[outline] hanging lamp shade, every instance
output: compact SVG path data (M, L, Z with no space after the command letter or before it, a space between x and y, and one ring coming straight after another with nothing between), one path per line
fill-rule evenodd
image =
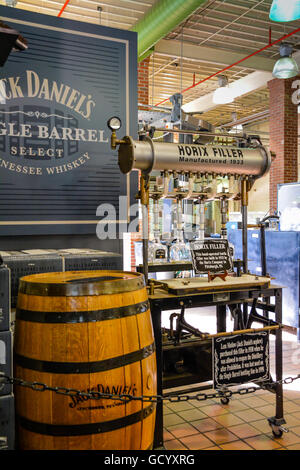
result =
M299 70L296 60L291 57L281 57L276 63L273 70L273 76L277 78L285 79L294 77L298 75L299 74Z
M285 22L294 21L300 19L300 0L273 0L269 16L272 21L281 22Z
M293 57L291 56L293 49L291 45L287 43L281 43L280 48L280 53L281 57L275 64L273 71L273 75L275 78L284 79L295 77L299 74L299 68L297 63Z

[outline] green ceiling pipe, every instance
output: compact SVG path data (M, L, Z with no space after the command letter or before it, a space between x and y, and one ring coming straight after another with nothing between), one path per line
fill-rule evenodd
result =
M147 51L170 32L203 4L207 2L207 0L158 0L145 15L145 16L130 29L138 33L138 60L140 61L147 56Z

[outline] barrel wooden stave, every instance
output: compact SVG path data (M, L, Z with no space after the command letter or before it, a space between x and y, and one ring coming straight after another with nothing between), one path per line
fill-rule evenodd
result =
M85 363L104 361L132 354L146 349L147 357L123 366L98 372L88 373L52 373L30 369L17 361L15 368L15 375L25 380L41 382L51 386L65 387L86 391L95 387L101 391L115 384L115 392L120 393L120 384L132 387L124 392L139 395L152 395L156 393L156 374L155 353L150 349L154 341L150 313L147 303L147 290L143 288L135 291L109 295L64 298L19 294L18 312L26 311L38 316L38 312L71 312L75 308L79 311L92 311L121 308L142 303L146 311L114 319L77 323L43 323L18 319L16 327L15 354L39 361L66 363L67 367L71 363ZM147 402L133 401L125 404L114 400L91 400L75 403L74 399L48 391L38 392L22 387L16 387L16 414L32 422L53 425L55 429L62 426L75 426L100 423L100 427L108 424L108 431L77 436L54 436L42 434L25 429L23 425L19 428L19 446L24 449L87 449L131 450L152 448L155 418L155 410L153 406L149 415L140 415L152 405ZM136 422L114 429L115 423L136 415ZM33 341L41 337L44 341ZM36 405L38 393L38 407Z
M23 355L33 358L55 361L66 362L70 361L70 345L76 345L76 352L72 349L72 361L76 360L76 355L82 361L93 361L105 359L117 356L120 352L120 344L123 343L124 355L153 343L153 332L151 322L149 322L149 309L145 312L117 320L106 320L102 322L87 322L71 324L43 323L18 320L18 325L22 332L21 336L16 333L15 340L15 352L21 351ZM36 298L38 296L19 295L18 307L32 312L57 312L70 311L76 307L78 311L92 311L116 308L147 302L147 293L144 289L139 291L127 293L122 296L118 295L95 297L79 298L80 303L76 306L76 297L68 298L64 306L65 298L46 297ZM112 340L105 342L105 348L99 352L99 345L104 334ZM42 337L49 340L41 342L29 340L35 337ZM45 300L42 306L40 299ZM87 335L86 328L89 330Z
M150 406L148 402L136 401L119 405L120 401L108 400L85 400L74 403L72 398L55 394L51 392L36 392L27 388L22 394L21 410L17 407L17 414L26 417L32 422L64 425L73 424L100 423L110 422L135 413ZM155 412L143 420L131 425L99 434L72 436L49 436L23 429L19 433L19 444L21 449L34 450L77 449L118 450L135 450L151 448L155 422ZM59 375L32 372L25 369L21 370L17 368L16 372L22 376L24 380L35 381L57 386L83 390L81 381L88 380L89 376L82 376L80 381L72 380L72 388L68 379L63 380ZM136 375L139 371L140 363L125 367L126 383L133 374L139 395L155 394L154 387L142 390L142 384L136 383ZM116 383L120 378L120 371L116 369L114 374L94 374L92 379L93 383ZM143 377L146 384L148 372L153 370L152 363L146 365L145 361L149 363L149 357L142 362ZM88 406L97 407L104 407L104 409L89 411ZM38 406L33 406L35 402L37 393L42 396L38 398ZM72 443L77 440L80 444L75 447ZM28 413L24 413L24 409L28 409Z

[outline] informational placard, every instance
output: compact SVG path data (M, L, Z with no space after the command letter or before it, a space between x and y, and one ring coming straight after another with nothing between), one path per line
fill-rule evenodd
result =
M224 239L205 239L207 240L196 241L190 244L191 248L193 266L195 273L200 274L212 273L233 272L233 262L230 253L228 241Z
M155 259L165 259L166 257L166 253L164 249L157 249L155 252Z
M214 388L217 389L226 386L238 385L251 382L270 380L269 338L269 333L265 331L261 332L240 334L213 338L213 346L212 350L213 358L213 374Z

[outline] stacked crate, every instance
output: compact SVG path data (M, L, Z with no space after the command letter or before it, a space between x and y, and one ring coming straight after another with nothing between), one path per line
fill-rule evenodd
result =
M121 255L116 253L108 252L101 251L92 249L68 249L63 250L58 250L59 255L63 258L63 271L92 270L123 270L123 260Z
M0 251L5 264L10 268L11 296L11 306L13 310L16 306L18 293L19 279L24 276L34 274L50 272L75 271L80 270L86 271L95 270L122 270L123 261L121 255L116 253L107 252L91 249L63 249L59 250L51 249L31 249L33 250L10 251Z
M8 267L10 271L11 308L15 309L17 302L19 279L27 275L49 272L61 272L63 269L63 260L55 250L44 250L32 250L34 253L23 251L4 251L0 252L4 262ZM14 311L12 311L12 320L14 320Z

